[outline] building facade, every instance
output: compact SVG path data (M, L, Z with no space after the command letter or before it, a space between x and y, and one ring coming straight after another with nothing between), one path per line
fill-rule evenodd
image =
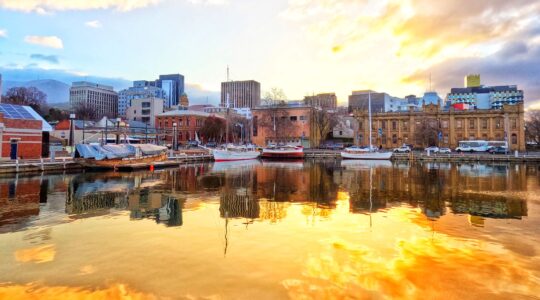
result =
M260 83L256 81L252 80L246 81L237 81L221 82L221 106L226 107L228 102L230 108L253 108L259 106L261 103L261 94Z
M337 98L335 94L336 93L321 93L323 94L319 94L311 96L305 96L304 99L304 103L309 106L315 107L319 107L326 110L335 110L337 107Z
M123 90L119 92L118 105L118 114L125 117L127 108L131 106L132 101L135 99L144 98L159 98L164 99L166 98L165 91L158 87L152 85L151 86L152 82L146 81L135 81L132 87Z
M386 93L382 93L369 90L362 90L360 91L353 91L349 98L349 110L352 111L358 109L363 110L367 110L369 105L369 100L371 97L371 106L372 112L384 112L407 111L412 107L415 109L421 109L421 101L410 101L414 96L409 96L405 98L394 97Z
M177 141L184 144L190 141L196 140L197 137L201 140L205 139L199 133L207 117L213 116L224 119L222 116L199 111L181 110L173 110L160 114L156 116L155 125L158 132L162 134L162 138L169 143L171 143L173 134L176 129Z
M131 105L126 111L126 119L129 121L139 121L153 128L155 127L156 116L164 112L164 99L152 97L153 98L139 98L131 100Z
M314 125L312 121L312 115L314 112L314 108L310 106L290 106L285 105L274 107L258 107L252 110L253 117L252 122L252 140L256 145L263 146L270 144L277 144L281 143L295 145L300 145L308 148L317 144L318 140L315 133Z
M115 117L118 115L118 95L114 90L112 86L103 85L89 82L82 81L80 82L73 82L72 86L70 89L70 105L73 110L80 105L84 105L85 107L93 109L97 118L100 118L104 116Z
M170 74L166 75L160 75L156 82L156 86L162 89L165 93L165 100L164 105L168 108L179 105L180 104L181 96L185 93L185 89L184 76L180 74Z
M373 145L389 149L405 144L411 144L416 147L426 147L432 145L426 145L419 141L419 134L422 134L422 127L428 125L434 129L438 147L444 147L455 148L459 145L459 141L470 140L507 141L510 150L525 151L524 109L523 104L515 105L504 105L502 109L480 110L468 110L462 111L453 109L442 111L438 105L425 105L423 111L418 111L383 113L376 113L372 115L372 141ZM369 145L369 119L367 110L355 110L354 115L358 122L358 130L356 140L357 144L364 146Z
M469 75L465 77L465 87L461 88L452 88L450 92L447 96L447 100L449 104L460 109L502 109L503 105L509 104L510 105L522 104L524 101L524 95L523 91L518 89L516 85L490 86L482 86L480 80L480 75L476 74L477 75Z

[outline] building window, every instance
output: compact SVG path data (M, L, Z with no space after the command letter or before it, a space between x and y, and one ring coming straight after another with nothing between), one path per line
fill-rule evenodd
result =
M297 121L297 116L292 116L291 115L290 120L294 122Z
M475 140L475 136L472 134L470 135L469 136L469 140Z
M403 121L403 126L402 126L404 130L408 130L409 125L408 121Z
M498 129L502 128L502 123L503 123L501 118L497 118L495 121L495 128Z
M363 121L360 121L358 122L359 126L359 130L363 130Z
M397 144L398 139L396 134L393 134L392 137L392 142L393 144Z
M383 120L381 125L382 129L386 129L386 120Z
M445 129L448 128L448 120L442 120L441 124L443 129L444 127Z
M306 119L306 117L302 115L303 116L299 116L299 118L301 121L305 121Z
M448 134L444 134L443 139L443 143L448 144L449 142L449 138Z
M488 119L482 119L482 129L487 129L488 127Z
M387 139L386 135L383 135L382 138L382 144L386 144L387 143Z
M408 143L408 135L404 134L406 135L403 135L403 139L404 143Z
M475 121L474 119L470 119L469 122L469 129L474 129L475 127Z
M258 136L258 116L254 116L253 119L253 135L254 137Z
M517 120L515 119L511 119L511 128L513 129L517 129Z
M393 120L395 121L392 121L392 130L397 130L397 121Z
M513 133L511 136L511 141L513 145L516 145L517 143L517 134Z
M456 120L456 128L461 129L463 127L462 120Z

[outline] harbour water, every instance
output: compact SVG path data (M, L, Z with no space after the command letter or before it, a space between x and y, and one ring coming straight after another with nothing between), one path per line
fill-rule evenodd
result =
M330 161L216 163L186 165L175 169L125 173L86 173L0 178L0 299L104 298L109 299L465 299L531 299L540 296L540 165L419 163Z

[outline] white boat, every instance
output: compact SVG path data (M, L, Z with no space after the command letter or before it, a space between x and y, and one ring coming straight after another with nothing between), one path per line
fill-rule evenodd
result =
M234 161L249 160L256 159L260 156L260 152L253 149L248 148L244 146L234 146L230 145L223 149L215 149L212 151L214 158L215 162Z
M377 152L374 148L372 144L372 123L371 100L371 92L368 95L368 107L369 125L368 123L369 129L369 147L365 148L360 147L356 146L350 147L341 152L341 157L344 159L349 159L372 160L389 160L392 156L393 152Z
M261 157L264 158L287 159L301 159L304 157L303 146L284 145L280 146L271 145L263 149L262 152Z
M392 152L368 152L364 151L362 152L346 151L342 151L340 156L344 159L351 159L372 160L388 160L392 157Z

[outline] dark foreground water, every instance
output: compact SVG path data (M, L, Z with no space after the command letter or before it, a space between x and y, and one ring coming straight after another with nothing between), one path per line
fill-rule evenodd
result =
M152 172L67 174L0 179L0 299L50 299L67 298L144 299L148 298L197 299L382 299L531 299L540 296L540 170L538 165L428 164L394 164L387 162L255 162L187 165L178 169Z

